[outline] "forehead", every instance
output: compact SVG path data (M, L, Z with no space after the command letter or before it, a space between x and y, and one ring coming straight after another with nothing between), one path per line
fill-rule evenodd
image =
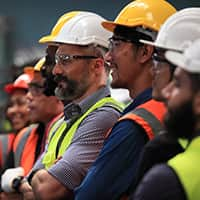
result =
M27 92L25 89L16 89L12 92L11 97L12 98L13 98L17 96L25 96Z

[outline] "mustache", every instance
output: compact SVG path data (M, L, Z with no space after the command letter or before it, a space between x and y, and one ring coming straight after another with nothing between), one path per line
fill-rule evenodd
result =
M60 83L58 82L63 81L68 82L69 80L67 77L59 74L60 75L56 75L54 76L54 80L56 83Z

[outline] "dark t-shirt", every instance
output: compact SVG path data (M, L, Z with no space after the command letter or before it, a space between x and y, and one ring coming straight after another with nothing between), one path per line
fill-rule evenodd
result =
M131 198L130 196L130 200L186 200L186 196L182 186L177 176L173 170L172 168L165 164L159 164L161 165L157 165L150 170L144 177L138 186L135 193Z

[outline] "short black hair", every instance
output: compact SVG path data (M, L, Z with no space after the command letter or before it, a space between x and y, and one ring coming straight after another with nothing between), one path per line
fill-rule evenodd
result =
M153 41L155 38L153 38L154 35L154 37L158 34L157 33L156 31L153 31L149 29L145 29L141 27L130 27L119 25L117 25L114 30L114 34L122 37L131 41L137 45L144 45L138 40L144 40ZM145 32L149 32L150 33L149 35L145 34ZM144 30L144 33L140 31L139 32L139 28L140 30ZM151 35L153 36L150 36Z

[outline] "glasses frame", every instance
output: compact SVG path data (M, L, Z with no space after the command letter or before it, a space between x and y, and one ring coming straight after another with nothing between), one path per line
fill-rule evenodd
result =
M95 59L99 58L97 56L87 55L70 55L60 54L62 55L55 54L55 62L56 64L61 63L59 64L65 65L69 64L72 60L77 60L81 59L85 60L90 59Z
M109 43L108 48L109 51L113 51L117 45L113 43L116 43L118 41L129 43L138 44L136 45L142 44L139 40L127 39L123 37L119 37L113 36L108 39Z

